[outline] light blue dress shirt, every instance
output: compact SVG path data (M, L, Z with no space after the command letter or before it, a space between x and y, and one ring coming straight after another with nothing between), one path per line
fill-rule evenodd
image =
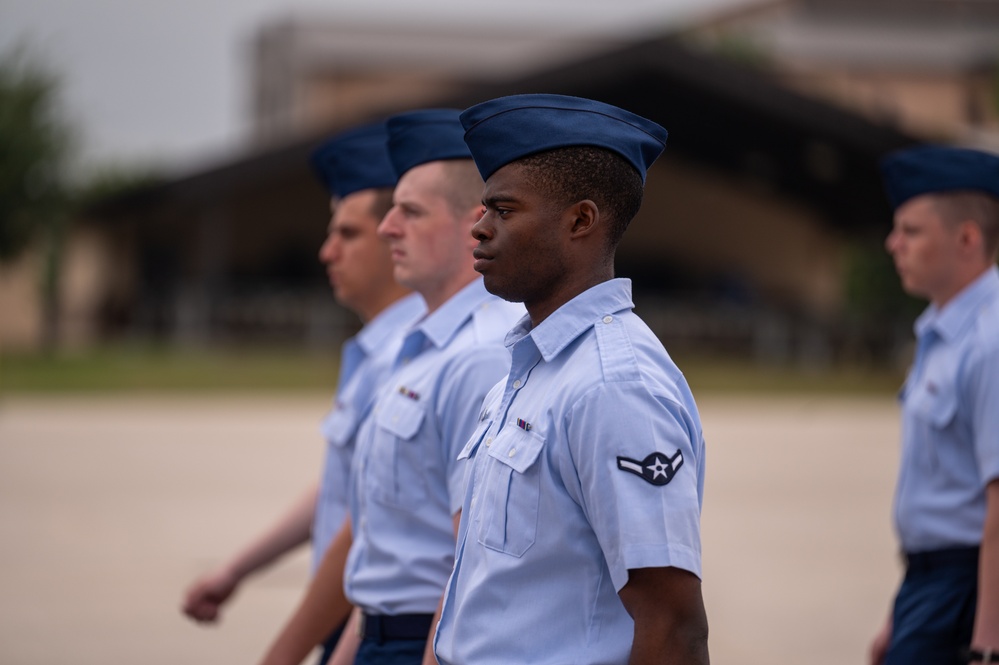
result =
M411 294L397 301L378 314L342 346L339 379L332 409L322 421L321 430L327 444L324 468L320 483L312 531L313 551L313 571L317 569L327 548L342 526L348 510L348 479L356 432L360 423L369 411L374 401L376 388L385 380L401 345L403 336L425 311L423 299L418 294Z
M901 394L902 416L902 445L900 471L895 498L895 522L903 550L910 553L980 544L986 508L985 486L999 476L999 269L992 267L940 309L932 305L916 320L917 355Z
M627 663L635 628L617 593L628 582L629 568L676 567L701 575L700 518L704 477L704 442L698 412L686 381L654 334L632 311L630 280L616 279L594 286L553 313L533 330L527 317L506 338L512 353L511 373L486 398L478 427L459 457L470 460L455 563L434 645L441 664L568 664Z
M482 400L491 387L509 370L510 356L502 341L505 334L524 313L524 306L508 303L487 293L478 278L413 327L405 338L390 377L380 389L373 411L360 427L351 473L351 515L354 541L346 565L344 585L348 599L369 614L435 613L452 566L455 546L453 516L461 507L463 474L457 455L475 427Z

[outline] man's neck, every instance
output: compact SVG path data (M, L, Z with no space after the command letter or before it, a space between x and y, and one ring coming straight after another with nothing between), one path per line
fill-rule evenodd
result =
M479 277L477 273L472 272L470 275L462 275L441 284L436 288L420 291L421 296L423 297L426 304L428 314L432 313L441 307L455 295Z
M612 266L610 269L589 272L574 279L568 279L548 297L540 301L529 303L525 302L525 306L531 319L532 328L536 327L559 308L581 294L597 285L615 278Z
M363 324L367 324L392 305L413 292L408 289L397 285L395 288L387 289L377 297L368 302L363 312L359 310L355 312L361 320Z

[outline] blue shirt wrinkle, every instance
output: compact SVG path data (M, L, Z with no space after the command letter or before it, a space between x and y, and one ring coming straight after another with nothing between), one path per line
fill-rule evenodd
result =
M350 477L353 542L345 572L345 592L353 604L372 614L434 613L438 605L454 556L453 514L459 509L464 477L463 465L457 461L458 452L474 428L484 395L509 368L509 353L501 342L504 334L524 312L523 306L507 303L486 292L481 279L475 280L413 326L402 343L391 374L378 391L374 407L360 426Z
M999 299L999 269L992 266L942 308L930 305L914 324L918 353L901 392L902 418L902 454L894 502L895 524L904 551L917 552L979 544L985 517L985 486L999 476Z
M410 294L389 305L364 326L355 336L344 343L341 350L340 372L332 408L324 418L320 428L327 443L327 447L312 529L313 553L312 563L313 571L317 568L328 546L342 525L347 513L349 469L357 426L367 413L373 402L375 388L386 378L405 331L425 312L425 304L418 294Z
M462 663L627 663L634 626L617 593L627 582L629 568L678 566L700 576L700 515L704 475L704 441L696 406L684 379L656 337L632 310L630 280L616 279L595 286L565 304L533 329L525 317L505 338L513 359L509 374L488 393L479 415L479 423L458 457L468 462L456 559L435 641L436 654L443 665Z

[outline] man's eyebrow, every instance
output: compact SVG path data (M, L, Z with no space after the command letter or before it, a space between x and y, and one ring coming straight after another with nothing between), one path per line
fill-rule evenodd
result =
M503 193L497 195L483 198L482 200L482 204L487 207L495 207L497 204L502 202L513 203L517 201L515 197L509 194L501 194Z

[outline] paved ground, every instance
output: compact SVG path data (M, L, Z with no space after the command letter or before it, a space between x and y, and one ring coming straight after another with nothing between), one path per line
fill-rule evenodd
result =
M9 398L0 402L0 661L6 665L142 663L146 665L186 663L253 664L297 599L309 567L305 555L291 557L246 586L218 628L197 627L183 619L177 609L183 587L282 510L315 472L321 456L315 426L328 404L326 398ZM700 399L709 448L707 494L703 513L705 590L713 663L751 665L802 661L820 665L862 663L867 642L884 617L899 574L888 514L897 452L896 410L891 398L772 398L707 396Z

